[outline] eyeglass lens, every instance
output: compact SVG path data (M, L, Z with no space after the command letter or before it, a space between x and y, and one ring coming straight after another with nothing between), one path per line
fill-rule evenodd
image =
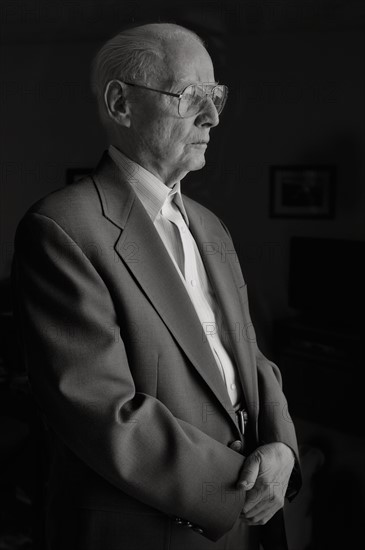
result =
M181 117L191 116L197 113L206 97L208 95L210 96L217 110L218 114L222 113L226 98L226 88L222 85L198 85L194 84L188 86L184 91L179 103L179 113Z

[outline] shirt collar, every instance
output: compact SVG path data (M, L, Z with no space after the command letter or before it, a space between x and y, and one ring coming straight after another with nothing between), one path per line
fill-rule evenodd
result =
M174 201L178 207L187 225L189 224L188 218L183 203L181 192L181 181L176 181L170 186L165 185L160 179L137 163L133 161L113 145L109 145L108 152L121 171L123 175L132 186L153 222L155 221L163 206L168 201Z

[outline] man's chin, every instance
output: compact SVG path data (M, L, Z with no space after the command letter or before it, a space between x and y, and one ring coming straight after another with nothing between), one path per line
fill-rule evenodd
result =
M194 171L202 169L205 166L206 162L204 154L197 158L196 158L190 162L189 171Z

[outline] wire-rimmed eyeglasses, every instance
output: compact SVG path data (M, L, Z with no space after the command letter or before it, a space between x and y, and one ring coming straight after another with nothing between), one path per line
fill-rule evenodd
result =
M218 115L221 114L226 102L228 94L228 87L225 85L214 83L201 83L189 84L180 93L175 93L149 87L135 83L122 81L115 79L110 81L107 86L113 81L122 82L127 85L136 87L160 93L166 95L178 98L178 113L180 117L184 118L196 115L200 110L207 97L210 97L217 111Z

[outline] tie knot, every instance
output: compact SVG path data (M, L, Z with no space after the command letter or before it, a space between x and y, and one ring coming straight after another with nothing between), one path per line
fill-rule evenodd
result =
M180 211L174 199L174 194L168 196L161 210L161 213L164 217L177 224L182 221L182 216Z

